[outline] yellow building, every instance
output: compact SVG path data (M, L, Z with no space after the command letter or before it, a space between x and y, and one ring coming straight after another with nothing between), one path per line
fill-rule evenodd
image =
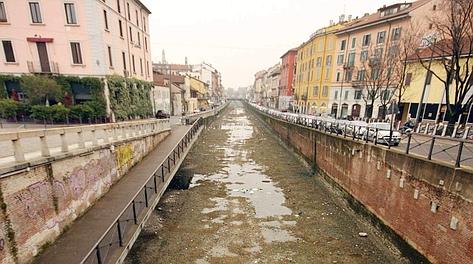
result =
M337 24L318 30L308 41L299 46L297 57L297 67L295 81L295 100L300 112L311 114L322 114L328 112L328 106L332 77L336 47L336 37L334 33L339 29L343 28L343 24Z
M446 101L446 92L444 84L438 78L431 74L418 62L414 62L409 66L404 89L402 92L401 109L402 113L402 120L412 119L416 118L423 91L425 86L424 96L422 101L424 106L419 113L423 121L432 121L447 122L450 118L447 110ZM430 69L441 77L440 78L445 79L446 73L442 63L434 59ZM463 123L467 122L469 123L473 122L473 112L470 110L462 114L461 121ZM455 89L453 86L450 90L450 104L453 104L455 99ZM468 98L472 95L471 91L467 97ZM429 64L426 60L425 65Z

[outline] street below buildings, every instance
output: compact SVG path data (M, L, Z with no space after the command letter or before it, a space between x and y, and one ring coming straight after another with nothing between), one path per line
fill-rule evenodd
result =
M407 259L366 220L353 212L338 192L334 190L318 175L313 175L310 169L253 115L246 111L241 102L233 102L224 112L201 136L182 165L179 175L194 175L190 188L186 190L168 190L152 215L128 256L126 263L410 263Z

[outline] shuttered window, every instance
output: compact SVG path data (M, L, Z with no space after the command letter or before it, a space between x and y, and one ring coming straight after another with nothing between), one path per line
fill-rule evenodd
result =
M41 15L40 6L38 2L31 2L29 3L32 20L33 23L42 23L42 19Z
M74 3L65 3L65 8L66 20L67 24L77 24L77 18L76 16Z
M71 45L71 49L73 61L73 64L83 64L82 56L81 51L80 43L76 42L71 42L70 45Z
M3 40L5 41L2 41L4 53L5 54L5 58L6 62L16 62L15 57L13 49L12 42L7 40Z
M1 1L0 4L0 22L7 22L7 18L6 13L5 6L3 1Z

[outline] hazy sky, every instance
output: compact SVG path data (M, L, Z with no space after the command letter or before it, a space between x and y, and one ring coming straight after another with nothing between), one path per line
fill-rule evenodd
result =
M155 62L161 61L162 50L166 50L166 58L169 63L184 63L186 55L192 64L205 61L215 66L222 74L223 86L230 88L251 85L256 71L270 67L278 62L280 57L289 49L297 46L308 39L310 35L319 28L329 25L330 20L338 21L339 16L344 13L351 14L355 17L374 12L382 6L405 0L387 0L141 0L153 12L150 19L152 56Z

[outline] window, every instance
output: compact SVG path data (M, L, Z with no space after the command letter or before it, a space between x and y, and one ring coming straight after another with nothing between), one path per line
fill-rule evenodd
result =
M149 63L145 61L146 67L146 71L148 77L149 75Z
M377 80L379 79L379 75L380 69L378 68L374 68L373 70L372 68L371 76L371 80Z
M148 51L148 41L146 36L144 42L145 46L145 50Z
M390 98L390 93L391 95L390 91L386 90L385 90L381 92L381 99L384 101L388 101Z
M332 56L330 55L329 54L326 58L326 66L331 66L332 60Z
M132 61L133 73L136 74L136 70L135 59L134 55L132 55Z
M345 91L345 93L344 100L348 100L349 92L350 91Z
M118 13L121 13L121 6L120 1L122 0L117 0L117 9Z
M6 63L7 62L11 63L16 62L14 53L13 49L12 42L7 40L3 40L2 42L5 56Z
M317 60L316 65L317 67L321 67L322 63L322 57L318 57Z
M360 100L362 97L362 91L360 90L356 90L354 94L354 99L356 100Z
M127 69L126 59L126 55L125 52L122 52L122 58L123 68L125 72Z
M340 81L341 73L339 72L337 72L336 77L336 81L339 82Z
M108 51L109 63L109 67L113 67L112 51L112 49L109 45L108 47Z
M330 68L327 68L325 74L325 80L329 80L330 79L330 75L331 73Z
M141 46L141 40L140 33L138 30L137 35L137 37L138 45Z
M357 74L357 80L359 81L363 81L365 79L366 71L367 70L359 70Z
M67 24L77 24L77 20L76 16L74 3L65 3L65 8L66 20Z
M344 62L344 54L339 54L341 55L338 55L337 59L337 63L338 65L342 65Z
M29 5L32 19L32 23L42 23L42 19L41 15L40 6L38 2L30 2Z
M363 36L362 45L364 47L369 46L371 41L371 34L368 34Z
M3 1L1 2L0 3L0 22L7 22L7 19L5 6Z
M119 20L119 27L120 37L124 38L123 37L123 27L122 22L123 21Z
M136 22L137 27L139 27L139 19L138 12L139 11L135 10Z
M361 51L360 56L360 61L363 62L367 61L368 57L368 51L364 50L366 51Z
M143 26L145 33L147 31L146 22L146 17L143 16Z
M354 38L352 40L351 47L353 50L356 46L356 38Z
M140 72L143 77L144 70L143 72L143 61L141 57L140 59Z
M384 49L382 48L378 48L376 49L375 50L375 54L374 54L376 58L381 58L383 55Z
M350 69L348 72L347 70L345 77L345 81L349 82L352 81L353 73L352 69L351 71Z
M334 99L337 100L338 98L338 91L335 91L334 95Z
M392 39L393 41L398 40L400 39L401 33L401 28L394 28L392 31Z
M436 11L437 9L437 5L433 5L433 11Z
M128 16L128 20L131 20L131 18L130 5L131 4L127 3L127 10Z
M104 18L104 20L105 30L109 30L108 19L107 15L107 11L105 10L103 10Z
M130 42L133 43L133 38L132 29L130 25L129 29L130 37Z
M81 52L80 43L76 42L71 42L70 45L71 45L71 49L73 61L73 64L83 64L82 56Z
M346 46L346 40L342 40L341 43L340 50L343 50L341 51L345 50Z
M411 84L412 78L412 73L407 73L405 79L405 85L408 86Z
M348 60L348 66L350 67L354 66L355 60L355 53L353 52L351 53L349 53Z
M322 92L322 96L325 97L329 96L328 95L328 86L323 86Z
M378 32L377 37L377 44L381 44L385 42L386 36L386 31L381 31L383 32Z
M319 90L318 92L319 88L318 86L315 86L313 90L313 95L314 97L318 97L318 96Z

